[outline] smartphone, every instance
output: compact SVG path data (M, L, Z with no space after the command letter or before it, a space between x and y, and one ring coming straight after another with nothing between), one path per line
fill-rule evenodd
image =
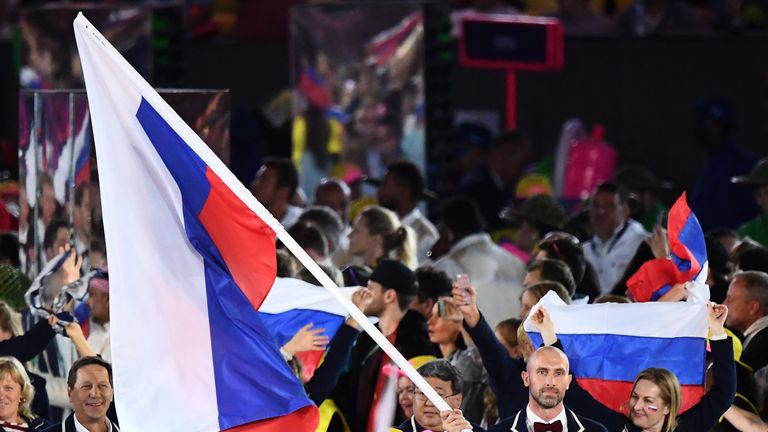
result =
M466 304L470 304L470 298L469 287L471 283L468 274L461 273L457 275L456 283L459 289L461 289L465 297Z
M439 298L437 303L438 311L437 317L441 318L445 317L447 315L446 304L445 306L445 301L443 298Z

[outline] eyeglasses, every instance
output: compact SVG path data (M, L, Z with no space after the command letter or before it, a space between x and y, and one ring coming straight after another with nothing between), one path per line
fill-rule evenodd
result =
M425 401L428 399L426 395L422 392L419 390L415 390L414 393L414 398L420 401ZM442 399L446 399L450 397L456 396L460 393L455 393L448 395L443 394L445 393L437 392L437 395Z

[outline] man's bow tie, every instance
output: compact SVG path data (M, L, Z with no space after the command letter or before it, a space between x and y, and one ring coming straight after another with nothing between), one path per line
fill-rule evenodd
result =
M534 429L534 432L563 432L563 426L560 420L556 421L548 424L548 423L535 422L533 425Z

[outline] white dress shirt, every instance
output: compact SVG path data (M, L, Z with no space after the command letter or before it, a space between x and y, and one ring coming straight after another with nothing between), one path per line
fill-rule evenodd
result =
M533 424L537 422L542 423L550 424L555 422L559 420L561 423L563 428L562 431L567 432L568 428L568 422L565 407L561 405L561 410L559 414L554 418L550 421L546 421L542 419L534 413L528 404L526 407L526 427L529 432L533 432Z
M588 241L584 243L583 248L586 260L591 263L597 274L600 290L602 295L608 294L623 275L629 263L634 256L638 247L649 235L640 223L629 218L625 223L618 227L606 242L595 235Z

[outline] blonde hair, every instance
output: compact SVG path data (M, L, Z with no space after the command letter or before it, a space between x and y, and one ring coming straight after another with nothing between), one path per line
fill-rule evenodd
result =
M7 375L18 383L21 387L21 397L18 409L19 415L26 419L32 419L36 417L32 412L30 406L32 400L34 396L34 389L26 372L20 361L13 357L0 357L0 378Z
M517 330L517 339L519 348L525 362L527 362L530 355L535 349L523 325L520 325ZM530 348L533 348L533 350L529 352Z
M365 221L368 230L371 235L378 235L382 236L383 242L382 246L385 257L395 259L401 262L412 270L417 267L416 246L416 236L412 229L408 226L402 225L397 215L392 211L378 205L374 205L363 210L360 215Z
M16 312L4 301L0 301L0 330L9 332L13 336L19 336L23 334L21 323L21 316Z
M646 380L655 384L659 389L660 397L670 408L669 414L665 418L662 428L662 432L673 432L677 425L677 414L681 407L682 401L680 384L676 376L671 371L661 368L649 368L639 373L633 384L632 390L633 392L637 384L640 380Z

